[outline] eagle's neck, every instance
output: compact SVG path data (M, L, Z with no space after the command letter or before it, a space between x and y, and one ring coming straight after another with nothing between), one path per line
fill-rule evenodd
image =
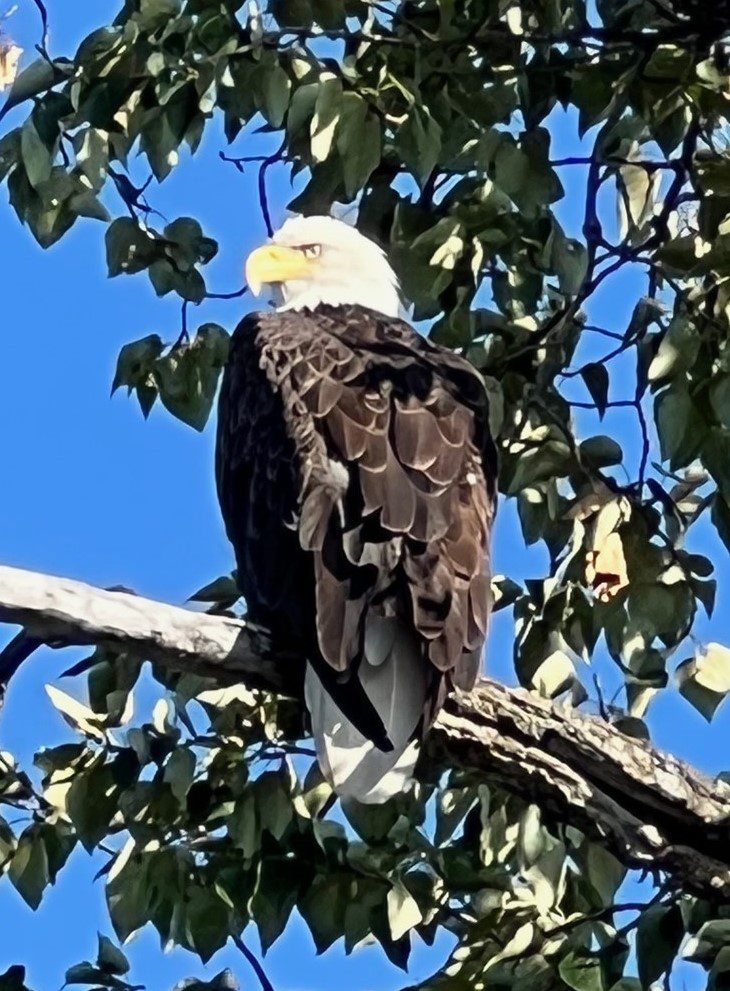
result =
M349 277L343 277L331 282L302 282L292 281L280 286L277 302L277 311L308 309L312 310L321 305L336 306L360 306L380 312L389 317L397 318L404 314L396 276L388 266L390 277L383 275L364 277L354 273Z

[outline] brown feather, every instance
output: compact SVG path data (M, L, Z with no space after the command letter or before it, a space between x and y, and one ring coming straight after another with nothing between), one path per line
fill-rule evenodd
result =
M227 529L236 551L239 581L252 615L301 647L320 671L341 672L329 685L345 716L373 739L378 729L363 707L362 695L349 694L347 674L359 666L367 617L396 617L409 626L422 645L424 663L433 674L422 727L427 729L451 687L470 688L476 677L489 619L489 546L496 479L494 447L489 434L486 392L480 378L465 360L434 345L405 324L360 307L319 307L314 311L255 314L236 330L221 392L217 454L218 489Z

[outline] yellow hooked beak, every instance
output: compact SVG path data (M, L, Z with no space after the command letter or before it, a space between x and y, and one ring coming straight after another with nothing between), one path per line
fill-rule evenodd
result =
M268 244L253 251L247 259L245 269L246 282L253 294L258 295L264 284L274 284L311 277L314 260L305 256L302 251L282 245Z

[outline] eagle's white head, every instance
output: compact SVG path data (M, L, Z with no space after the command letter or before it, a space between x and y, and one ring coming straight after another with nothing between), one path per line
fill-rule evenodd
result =
M347 304L364 306L396 318L402 308L397 278L384 253L377 244L346 223L328 216L297 216L288 219L267 244L253 251L246 261L246 281L253 294L259 294L264 285L270 286L280 309L310 309L322 304L335 306Z

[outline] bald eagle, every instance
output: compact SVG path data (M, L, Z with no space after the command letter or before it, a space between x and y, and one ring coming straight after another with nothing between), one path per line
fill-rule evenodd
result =
M494 508L496 465L483 380L467 361L425 339L400 317L401 302L397 278L380 248L353 228L330 217L294 217L247 258L247 285L257 295L266 284L277 300L277 310L247 315L234 333L219 402L216 465L218 494L227 531L235 552L238 581L252 619L272 630L279 643L303 656L303 689L320 767L338 795L379 803L409 785L420 741L452 687L471 689L477 676L490 612L489 540Z

